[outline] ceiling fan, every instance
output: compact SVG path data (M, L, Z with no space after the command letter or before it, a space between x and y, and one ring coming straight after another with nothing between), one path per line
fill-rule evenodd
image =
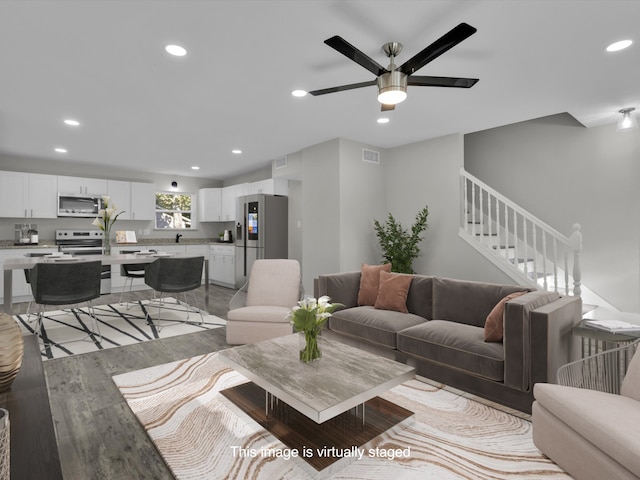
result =
M465 23L461 23L398 67L394 63L395 58L402 50L402 44L397 42L390 42L383 45L382 50L391 59L388 68L384 67L339 36L334 36L323 42L371 72L378 78L374 80L311 91L308 93L315 96L375 85L378 85L378 100L382 105L382 111L393 110L397 104L405 100L407 96L407 85L464 88L471 88L479 79L447 77L421 76L413 76L415 72L476 32L477 29Z

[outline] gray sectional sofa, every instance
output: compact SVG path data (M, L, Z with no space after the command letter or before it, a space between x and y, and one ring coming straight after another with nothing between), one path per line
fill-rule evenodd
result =
M324 334L392 359L415 366L417 374L530 414L533 400L533 385L539 382L554 382L557 368L578 356L578 342L571 334L571 327L581 320L582 303L579 297L561 297L555 292L535 291L516 285L502 285L412 274L406 297L406 312L382 309L371 305L358 305L361 271L320 275L314 283L315 296L329 295L331 300L346 305L330 318ZM518 291L527 292L504 303L504 332L502 341L487 342L484 338L485 319L505 296Z

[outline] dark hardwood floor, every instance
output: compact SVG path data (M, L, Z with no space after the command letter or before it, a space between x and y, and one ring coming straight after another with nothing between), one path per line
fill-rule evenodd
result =
M225 327L186 335L149 341L137 344L43 362L41 366L44 370L62 475L65 480L140 479L173 479L172 475L142 427L129 409L112 380L113 375L123 373L227 348ZM236 290L210 285L209 313L225 318L230 300ZM33 421L30 426L22 425L22 436L32 442L42 442L42 432ZM11 477L16 480L60 478L52 472L53 476L42 476L37 473ZM46 393L42 390L28 392L34 405L46 400ZM104 295L96 304L117 303L120 295ZM197 306L204 309L204 287L197 292ZM150 292L143 291L132 294L136 298L148 298ZM27 304L16 304L16 313L24 313ZM34 449L30 448L23 453L25 461ZM24 357L27 364L35 359ZM50 415L43 411L31 414ZM12 421L12 428L21 428ZM41 461L36 456L31 461ZM39 355L36 349L32 354Z

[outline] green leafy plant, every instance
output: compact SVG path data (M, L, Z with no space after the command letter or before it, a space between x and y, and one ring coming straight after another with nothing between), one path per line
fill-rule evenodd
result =
M383 263L388 262L392 263L392 271L399 273L415 273L412 266L413 260L419 256L421 251L417 244L424 238L420 235L427 229L428 205L419 211L410 232L402 227L401 223L396 220L390 212L386 221L382 224L378 220L374 220L374 227L381 248L383 253Z

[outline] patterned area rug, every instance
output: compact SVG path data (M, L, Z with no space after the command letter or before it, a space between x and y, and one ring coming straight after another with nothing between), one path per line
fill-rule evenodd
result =
M102 343L93 331L87 308L77 308L45 312L43 327L43 334L39 339L43 360L85 353L132 344L139 342L191 333L206 329L218 328L226 325L226 320L203 312L204 323L200 325L200 316L196 313L190 312L188 319L183 311L163 309L161 327L157 327L158 309L150 305L148 300L128 304L116 304L93 306L102 337ZM38 322L35 315L18 315L14 317L25 334L33 334ZM168 305L175 304L175 299L170 297L162 299ZM147 310L153 320L153 324L146 319ZM186 323L178 320L188 320Z
M249 418L218 392L247 381L243 376L223 365L214 353L115 376L114 381L131 409L143 426L177 479L350 479L475 479L571 479L560 468L541 454L533 444L530 422L421 381L413 380L394 388L382 397L415 412L414 419L409 425L386 432L373 440L348 462L336 463L336 469L316 471L282 443ZM329 454L347 456L347 452L334 452Z

